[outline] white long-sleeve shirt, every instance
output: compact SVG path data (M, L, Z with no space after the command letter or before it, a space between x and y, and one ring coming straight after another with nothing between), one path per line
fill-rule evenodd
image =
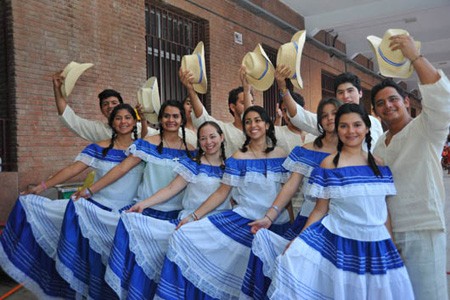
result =
M388 205L391 216L393 232L401 232L423 230L445 230L445 219L444 215L445 193L440 157L450 124L450 82L443 72L439 71L441 79L433 84L419 85L422 98L422 112L399 132L393 136L387 147L385 141L387 132L380 137L374 149L374 154L382 158L392 171L397 192L397 196L388 196Z
M59 116L60 121L70 130L82 138L91 142L96 142L112 138L112 130L107 123L104 123L98 120L91 120L85 119L75 114L72 108L67 104L66 107L62 115ZM148 127L148 136L158 134L159 132L158 130ZM141 127L141 123L137 123L138 134L140 137Z

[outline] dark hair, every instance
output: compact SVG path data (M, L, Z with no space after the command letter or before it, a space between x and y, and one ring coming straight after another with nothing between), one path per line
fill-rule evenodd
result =
M368 131L365 137L365 140L367 144L368 154L368 160L370 168L371 168L376 176L383 177L379 169L371 152L370 153L371 143L372 139L370 133L371 122L369 116L363 107L357 104L353 103L346 103L341 106L338 110L335 120L335 129L337 133L340 119L344 114L352 113L356 113L360 115L363 121L369 130ZM338 164L340 155L343 145L342 141L339 139L337 148L338 152L332 161L337 168Z
M386 79L381 82L373 87L371 91L371 101L374 111L375 109L375 103L376 99L375 98L377 93L381 90L387 87L391 87L395 89L402 98L404 99L407 95L403 88L396 83L391 79Z
M356 87L359 92L361 92L362 89L360 80L358 76L350 72L344 72L346 73L342 73L337 76L334 81L334 89L335 95L339 86L340 85L344 83L349 83Z
M268 124L269 124L269 127L266 132L266 136L270 138L271 142L271 147L268 146L265 151L265 153L268 153L274 150L275 146L276 148L277 140L275 134L274 124L263 107L254 105L246 109L243 115L242 119L244 124L243 127L243 131L245 135L246 139L241 149L239 149L243 152L247 152L247 147L250 142L250 138L247 134L245 128L245 119L247 114L252 111L258 113L263 121Z
M212 121L206 121L200 125L197 130L197 147L198 149L197 154L195 159L198 164L202 163L201 162L201 156L205 154L200 144L200 132L202 128L208 125L210 125L216 128L218 134L223 135L223 132L221 128L216 122ZM221 157L223 162L221 166L222 169L226 168L224 163L226 159L224 140L221 144Z
M117 135L117 134L114 128L113 129L113 124L115 117L119 111L120 110L126 110L132 115L133 119L137 121L137 117L136 112L132 106L128 104L122 103L118 104L120 105L115 106L110 115L108 120L108 124L109 126L112 130L112 135L111 140L109 146L102 151L102 156L106 156L109 150L113 148L115 139L116 139ZM138 138L137 130L137 126L135 125L133 129L133 131L134 139L137 140Z
M340 101L335 98L331 97L329 98L325 98L320 101L318 105L317 112L317 128L320 135L314 140L313 144L318 148L322 148L323 144L322 140L325 138L326 134L321 124L323 111L325 106L325 105L329 104L334 105L337 110L342 104Z
M190 95L188 95L184 97L182 101L183 106L184 105L186 101L191 100L189 96Z
M302 107L304 107L305 104L304 97L300 94L296 92L290 92L291 96L297 104L301 106ZM279 104L280 108L283 102L283 98L281 97Z
M234 89L229 92L228 101L228 105L232 104L236 104L236 103L238 99L238 95L244 91L243 87L241 86L239 87ZM234 115L233 111L229 108L229 112L234 116Z
M106 99L110 97L116 97L122 105L123 101L122 97L120 93L112 89L106 89L104 90L98 94L99 102L100 107L102 107L102 103L104 99Z
M158 116L159 128L160 142L158 146L157 147L157 151L161 154L163 150L163 134L164 130L161 121L165 112L165 110L168 106L175 107L179 109L182 121L181 120L182 137L182 141L185 147L186 152L188 157L192 158L191 157L190 151L188 149L186 141L185 126L187 122L186 116L182 103L176 100L166 100L166 101L162 103Z

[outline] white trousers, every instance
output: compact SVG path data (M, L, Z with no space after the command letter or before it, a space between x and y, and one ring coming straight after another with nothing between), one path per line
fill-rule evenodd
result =
M410 278L416 300L439 300L448 299L447 292L446 257L446 233L442 230L433 230L425 231L394 232L395 243L402 256Z

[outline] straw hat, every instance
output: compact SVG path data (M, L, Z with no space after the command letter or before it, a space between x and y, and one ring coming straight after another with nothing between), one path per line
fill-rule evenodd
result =
M412 75L413 69L411 62L403 56L402 52L399 49L392 51L389 46L390 42L390 37L397 35L409 35L408 31L401 29L388 29L385 33L382 39L373 35L366 37L375 55L379 68L381 74L386 77L407 78ZM416 48L420 51L421 43L416 41Z
M93 64L91 63L79 63L72 61L65 67L62 73L64 80L61 87L61 91L62 95L66 98L69 96L72 91L74 87L76 82L83 72L93 66Z
M195 91L204 95L207 91L207 85L206 68L204 54L204 46L203 42L199 42L195 48L192 54L188 55L184 55L182 58L182 62L181 66L182 70L188 70L193 73L194 77L194 81L193 86Z
M153 124L158 123L158 116L161 104L160 103L160 99L157 78L155 77L150 77L138 91L137 93L138 101L143 107L143 109L146 119Z
M264 50L260 44L258 44L253 52L248 52L244 57L242 63L246 68L246 79L255 89L260 91L264 91L270 88L273 83L274 79L274 68L270 60L266 54Z
M298 88L303 88L303 83L300 72L300 66L302 53L305 42L306 36L306 30L301 30L294 34L290 42L282 45L279 47L277 55L277 66L284 65L289 68L293 75L290 79L294 86Z

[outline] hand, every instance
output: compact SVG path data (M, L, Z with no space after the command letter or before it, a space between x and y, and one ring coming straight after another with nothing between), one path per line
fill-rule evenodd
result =
M131 212L142 213L143 211L146 207L143 202L142 200L141 202L139 202L134 205L129 209L125 212Z
M87 199L91 197L91 196L90 192L86 189L81 189L83 190L80 190L71 195L70 197L73 201L77 201L79 198L83 198Z
M190 215L186 217L181 220L177 226L175 230L177 230L182 226L185 224L190 222L194 220L193 219L191 215Z
M20 195L37 194L43 193L44 189L41 185L36 185L38 186L35 186L31 188L27 188L27 190L25 191L20 192Z
M145 122L142 122L146 120L144 113L144 108L142 104L138 103L135 107L135 111L136 110L139 117L141 121L141 122L145 124Z
M265 215L263 218L256 220L248 224L250 227L251 225L251 232L255 235L257 231L262 228L269 228L272 224L272 223Z
M60 89L65 78L62 75L62 71L58 71L58 72L52 75L52 79L53 85L55 88Z
M180 68L179 71L179 77L182 84L189 90L194 90L193 85L193 81L194 77L192 73L188 70L185 71Z
M286 84L285 80L286 78L290 78L292 76L291 72L287 66L283 65L278 65L275 71L275 78L277 82L278 88L281 89L286 88Z
M414 59L415 58L419 55L419 52L415 45L414 40L411 36L407 35L395 35L397 36L393 36L389 39L391 40L389 47L394 51L395 50L400 50L405 57L410 60Z
M243 65L242 64L239 70L239 77L241 82L244 89L245 91L247 87L247 91L248 90L252 87L251 86L248 81L246 75L246 67Z

